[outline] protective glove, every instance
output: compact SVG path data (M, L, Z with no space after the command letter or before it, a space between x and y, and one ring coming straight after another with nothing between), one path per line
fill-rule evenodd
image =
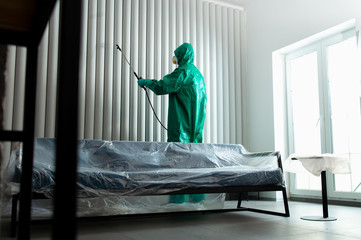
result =
M138 85L141 87L147 86L146 85L147 80L145 79L140 78L138 81Z

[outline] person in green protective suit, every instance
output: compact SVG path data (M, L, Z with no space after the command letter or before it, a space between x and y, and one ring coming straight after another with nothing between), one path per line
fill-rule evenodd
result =
M174 52L173 63L180 65L171 73L164 76L162 80L150 79L139 79L137 84L141 87L146 87L150 89L157 95L162 95L169 94L168 119L168 142L190 142L201 143L203 140L203 129L206 112L206 103L207 101L206 90L203 76L194 64L194 52L190 43L182 43ZM179 203L186 202L187 195L170 195L170 203ZM205 199L205 194L194 194L189 196L189 202L199 202Z

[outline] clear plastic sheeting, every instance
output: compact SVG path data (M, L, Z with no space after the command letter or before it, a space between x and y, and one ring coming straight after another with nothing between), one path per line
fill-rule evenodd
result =
M334 174L346 174L350 173L350 163L347 157L331 154L291 154L284 163L285 171L297 173L298 172L304 172L306 170L316 176L320 176L322 171L326 171L327 170Z
M152 213L188 211L205 210L220 209L224 208L225 194L207 194L204 201L196 203L191 203L187 202L180 204L169 203L169 196L165 195L151 196L111 196L87 198L77 198L77 216L80 217L107 216L111 216L131 214L141 214ZM48 219L53 217L53 212L54 208L52 199L34 199L32 202L32 219ZM4 210L4 217L11 217L11 200Z
M83 197L116 196L129 196L166 194L188 188L206 187L245 186L275 184L283 184L283 177L282 170L278 165L277 157L273 154L253 154L246 151L241 145L231 144L172 143L168 142L132 142L120 141L86 140L78 140L78 196ZM55 182L54 177L55 147L56 143L55 139L45 138L40 138L35 140L33 179L33 191L43 194L51 198L54 193ZM12 176L13 187L19 182L21 171L21 149L19 148L13 152L11 161L15 167ZM57 161L67 161L67 159L60 159Z
M125 196L117 197L113 196L90 198L78 198L78 209L77 216L104 216L115 215L153 213L183 211L201 210L222 209L224 205L225 194L207 194L204 201L196 203L186 202L179 204L169 203L169 196L165 195L151 196Z

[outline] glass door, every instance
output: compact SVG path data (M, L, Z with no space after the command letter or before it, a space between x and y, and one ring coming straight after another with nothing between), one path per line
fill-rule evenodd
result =
M344 156L350 159L351 174L328 174L328 187L329 197L337 199L361 199L361 90L360 75L361 67L357 58L355 30L341 33L298 50L286 56L287 74L289 146L290 153L303 153L307 154L332 153ZM306 172L291 175L291 195L312 196L320 196L321 184L320 178Z
M321 135L319 91L319 79L320 71L318 62L320 57L318 46L315 45L297 52L287 57L287 73L289 94L288 107L289 118L290 122L289 129L290 149L292 153L308 153L319 154L322 152L321 143ZM318 192L321 188L321 182L319 178L306 172L302 173L292 174L292 179L291 192L302 195L319 195Z
M361 182L361 108L360 104L361 98L360 70L361 66L358 65L356 42L356 37L350 37L345 40L332 44L326 43L327 55L327 71L330 99L331 119L332 149L335 154L342 155L349 158L352 172L349 174L339 174L334 176L334 188L335 192L334 196L340 197L350 195L345 193L361 193L361 187L359 186Z

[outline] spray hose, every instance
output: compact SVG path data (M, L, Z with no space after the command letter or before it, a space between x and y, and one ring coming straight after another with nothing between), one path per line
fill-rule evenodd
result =
M143 88L146 94L146 96L148 100L150 106L157 120L166 131L168 130L162 123L158 117L152 104L147 90L143 85L142 89ZM123 57L126 61L130 67L133 73L138 80L142 78L138 76L134 70L132 66L128 60L125 56L122 50L119 46L120 45L116 45L117 49L122 53Z

